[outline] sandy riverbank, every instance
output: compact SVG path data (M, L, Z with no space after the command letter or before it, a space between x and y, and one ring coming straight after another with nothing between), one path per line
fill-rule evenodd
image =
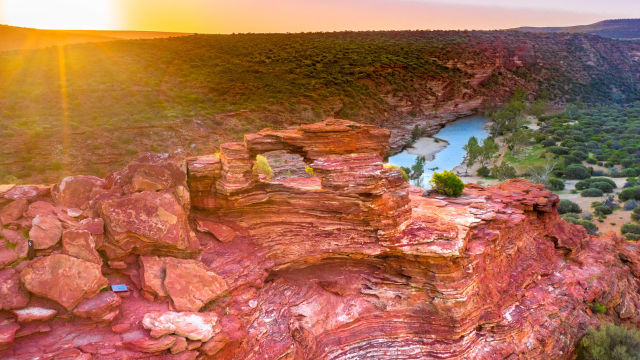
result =
M406 149L406 153L419 156L424 156L427 161L431 161L437 153L441 151L447 147L449 143L445 141L440 139L436 142L436 138L428 137L424 137L419 139L414 143L412 147Z

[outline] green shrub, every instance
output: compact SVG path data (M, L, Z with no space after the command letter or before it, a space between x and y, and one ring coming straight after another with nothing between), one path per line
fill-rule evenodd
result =
M625 234L626 233L631 233L640 235L640 225L633 224L629 223L625 223L621 228L621 233Z
M261 155L257 155L256 160L254 163L253 168L253 172L259 174L265 175L267 178L271 178L273 174L272 168L270 166L267 159L263 156Z
M589 329L576 348L577 360L635 360L640 359L640 332L635 329L628 330L624 327L611 324L602 324L599 330L593 329ZM596 303L595 311L600 312L604 306Z
M385 164L384 167L387 168L400 171L405 182L409 182L410 179L406 172L400 167L392 164ZM308 165L307 168L309 168ZM306 168L305 169L306 171Z
M484 177L482 178L488 177L490 176L490 172L491 173L489 168L485 166L481 166L477 171L477 175L480 177Z
M578 204L569 200L564 199L562 200L561 200L559 205L557 208L558 213L562 215L562 214L573 213L580 213L583 211L582 210Z
M564 171L564 176L569 179L573 179L582 180L589 178L591 176L587 168L581 165L573 164L568 166L567 166Z
M552 179L549 179L549 184L547 187L551 190L556 191L560 191L565 189L565 185L563 181L559 179L554 178L550 178Z
M601 214L608 215L613 213L613 211L610 207L602 205L595 207L595 211Z
M14 131L6 130L2 132L2 136L5 137L15 137L16 133Z
M457 197L461 195L466 185L452 172L446 170L441 173L434 173L430 182L431 187L437 192L444 195L451 197Z
M555 146L550 146L545 149L548 152L550 152L556 155L569 155L569 149L565 147Z
M593 222L586 220L579 219L578 220L577 215L571 214L566 214L561 216L564 220L575 225L579 225L585 228L590 235L597 235L599 229L598 228Z
M619 200L623 201L627 201L632 199L639 200L640 200L640 186L635 186L637 187L633 187L622 190L620 194L618 196Z
M587 163L592 164L596 164L597 162L597 160L596 159L592 157L588 157L586 160Z
M504 181L510 179L516 178L517 174L515 168L507 163L503 161L499 166L494 165L491 169L491 176L499 180L500 181Z
M598 189L590 188L588 189L586 189L581 192L581 197L600 197L604 195L603 191Z
M128 148L125 150L125 154L129 156L133 156L138 154L138 150L137 150L133 148Z
M626 239L628 241L639 241L640 239L640 234L626 233L622 234Z
M595 183L591 184L591 188L599 189L605 193L609 193L613 192L613 188L609 183L603 182L593 182Z
M640 222L640 207L635 207L630 215L631 220L635 222Z

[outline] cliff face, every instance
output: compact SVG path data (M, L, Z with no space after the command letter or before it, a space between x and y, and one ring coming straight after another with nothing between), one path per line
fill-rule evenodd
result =
M3 188L2 222L5 245L0 253L1 357L5 359L130 359L154 357L164 359L495 359L570 359L577 339L602 320L638 326L640 247L612 234L596 239L582 228L562 221L557 213L558 197L541 186L520 179L486 188L470 184L461 197L423 196L424 190L404 184L399 171L384 167L381 156L388 150L389 131L348 121L334 120L285 131L266 130L245 137L244 143L223 144L219 156L146 155L103 180L85 176L68 178L53 187L21 186ZM259 153L279 164L273 181L252 171L253 162ZM129 293L104 291L105 284L127 284ZM35 244L35 259L29 261L26 233ZM591 309L598 302L607 312L595 315Z

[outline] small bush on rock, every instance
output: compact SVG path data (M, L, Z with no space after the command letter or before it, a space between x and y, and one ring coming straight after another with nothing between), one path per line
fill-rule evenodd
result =
M431 187L437 192L444 195L451 197L457 197L461 195L466 185L452 172L446 170L442 173L434 173L430 182Z
M270 179L273 174L272 168L270 166L267 159L263 156L261 155L257 155L255 163L254 161L253 170L254 172L260 174L265 175L268 179L269 177Z

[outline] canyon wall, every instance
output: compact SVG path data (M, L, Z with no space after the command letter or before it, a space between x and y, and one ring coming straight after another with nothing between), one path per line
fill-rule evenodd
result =
M104 179L87 176L70 177L52 186L6 186L1 188L3 248L0 252L0 359L366 359L571 359L576 343L587 330L605 321L636 327L640 321L640 247L611 233L599 238L587 234L584 228L564 222L557 213L558 196L538 185L519 179L488 188L469 184L460 198L448 198L405 184L399 171L384 165L381 158L388 150L391 131L344 120L331 120L288 130L266 130L245 136L244 142L222 144L219 156L185 157L183 153L146 154ZM274 165L271 179L252 170L257 155L264 155ZM596 304L605 308L604 313L594 312ZM124 292L112 285L127 285Z

